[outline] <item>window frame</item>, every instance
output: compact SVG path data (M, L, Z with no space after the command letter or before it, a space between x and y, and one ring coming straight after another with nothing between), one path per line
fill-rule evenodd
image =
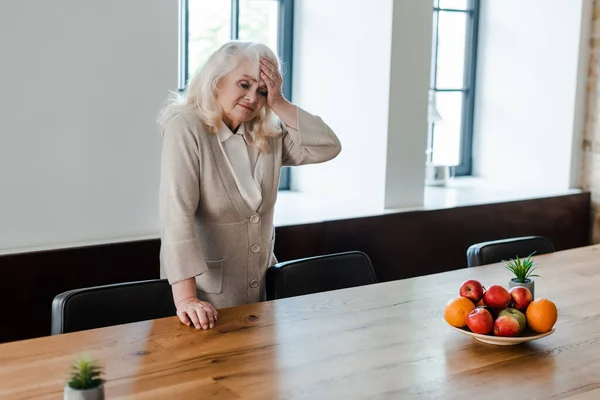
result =
M461 123L459 164L455 166L455 176L467 176L472 174L472 166L473 128L475 96L477 51L480 0L468 0L467 9L456 9L439 7L439 0L435 0L433 6L433 30L432 63L430 90L436 94L440 92L450 92L455 93L459 92L463 94L463 101ZM464 13L468 16L466 26L466 35L463 84L463 88L437 88L438 50L439 24L439 12L455 12ZM428 134L428 142L432 144L435 134L435 125L432 121L429 125Z
M276 49L282 63L286 79L283 80L282 91L286 99L292 100L292 76L293 54L293 44L294 0L269 0L272 1L277 1L279 5L278 16L278 49ZM189 61L188 53L189 49L189 0L179 0L179 40L178 49L179 53L178 78L178 88L180 92L184 91L189 77L188 65ZM239 4L240 0L231 0L231 29L230 40L237 40L239 37L239 13L240 9ZM291 172L289 167L284 167L281 171L279 186L279 190L290 190L290 178Z

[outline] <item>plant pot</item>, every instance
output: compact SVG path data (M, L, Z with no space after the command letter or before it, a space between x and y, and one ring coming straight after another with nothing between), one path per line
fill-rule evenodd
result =
M521 286L525 287L531 291L533 300L535 297L534 291L535 285L535 281L531 279L526 279L526 282L520 282L516 279L518 278L514 278L509 281L509 289L510 289L517 286Z
M103 385L91 389L81 390L71 388L67 383L64 389L64 400L105 400Z

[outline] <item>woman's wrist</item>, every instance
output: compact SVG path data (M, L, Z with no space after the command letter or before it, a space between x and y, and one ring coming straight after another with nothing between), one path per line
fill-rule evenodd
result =
M278 116L280 120L293 129L297 129L297 109L295 105L287 100L288 99L283 98L281 102L271 107L272 111Z
M181 299L175 302L176 309L180 309L182 305L186 304L194 300L198 300L199 299L195 296L190 296Z
M182 303L188 302L192 299L197 299L195 278L190 278L185 280L177 282L172 285L172 290L175 307L179 308Z

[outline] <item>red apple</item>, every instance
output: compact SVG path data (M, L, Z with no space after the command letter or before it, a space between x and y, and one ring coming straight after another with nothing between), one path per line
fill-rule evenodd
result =
M490 312L486 308L482 307L478 307L471 311L468 315L466 319L467 325L472 332L480 334L487 334L491 332L494 324L492 316Z
M498 319L499 318L503 316L507 316L516 319L519 324L519 329L518 334L522 333L526 327L526 317L524 313L514 308L507 308L505 309L500 311L498 315Z
M512 298L508 291L503 287L495 284L488 287L485 291L483 298L485 304L489 307L495 309L503 309L509 306Z
M495 336L507 336L509 337L518 336L520 328L519 323L516 318L508 315L500 316L494 321L494 326L493 331Z
M522 286L517 286L510 289L509 292L513 300L513 307L520 311L525 312L527 308L533 299L531 291L527 288Z
M484 291L483 287L479 281L473 280L466 280L461 286L459 291L459 295L463 297L470 299L476 305L481 299L483 297Z

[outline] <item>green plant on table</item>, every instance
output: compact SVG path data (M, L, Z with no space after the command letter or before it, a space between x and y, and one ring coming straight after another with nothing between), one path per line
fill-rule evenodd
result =
M539 275L533 274L535 269L534 262L531 257L535 252L530 254L527 258L520 258L517 256L516 258L508 260L502 260L506 264L505 268L514 274L517 282L525 283L533 277L539 277Z
M101 377L103 370L97 361L93 359L83 357L79 357L72 365L70 377L68 384L72 389L81 390L93 389L103 384L105 382Z

